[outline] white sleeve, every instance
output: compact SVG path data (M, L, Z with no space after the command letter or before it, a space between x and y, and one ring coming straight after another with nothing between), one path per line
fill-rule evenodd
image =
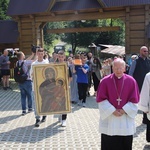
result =
M139 106L138 106L140 110L142 110L144 112L148 112L149 110L150 95L150 84L149 77L150 79L150 74L147 74L145 77L141 91L140 95L140 99Z
M129 117L134 118L135 118L136 114L137 116L138 109L138 105L131 102L126 103L123 107L123 109Z
M104 100L104 101L98 103L98 105L100 113L101 119L104 120L105 119L111 115L112 115L112 114L116 109L111 103L110 104L108 100Z
M31 64L30 73L31 80L33 77L33 64Z

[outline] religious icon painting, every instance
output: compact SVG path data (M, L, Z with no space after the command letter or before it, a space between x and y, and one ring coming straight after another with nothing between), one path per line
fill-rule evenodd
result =
M72 110L71 109L70 102L68 76L68 68L65 62L60 64L41 64L33 66L33 81L34 87L35 97L37 112L40 115L59 114L68 113Z

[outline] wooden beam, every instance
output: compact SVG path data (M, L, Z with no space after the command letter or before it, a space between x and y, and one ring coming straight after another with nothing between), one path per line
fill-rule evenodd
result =
M33 15L29 15L29 16L32 20L34 17Z
M51 11L52 8L56 2L56 0L51 0L49 6L47 10L48 12Z
M116 31L120 30L120 27L118 26L114 26L110 27L94 27L80 28L73 28L59 29L51 29L47 30L47 33L68 33L83 32L101 32L112 31Z
M74 14L79 14L78 11L75 11Z
M51 17L52 15L54 18L55 14L56 13L51 13Z
M53 22L66 21L70 21L85 20L93 20L102 19L115 18L119 18L123 16L125 16L125 11L121 11L113 12L115 11L111 11L109 12L105 12L99 13L101 12L93 13L88 13L78 14L74 15L76 14L63 15L59 15L53 16L49 15L41 16L36 16L35 20L37 21L35 22Z
M48 23L46 22L42 22L39 27L41 29L42 28L43 30L44 26Z
M102 7L100 10L99 8L99 12L102 13L103 11Z
M19 16L15 16L17 17L14 17L14 20L18 22L20 21L20 17Z
M97 0L99 4L103 7L107 7L106 6L104 2L101 1L103 0Z

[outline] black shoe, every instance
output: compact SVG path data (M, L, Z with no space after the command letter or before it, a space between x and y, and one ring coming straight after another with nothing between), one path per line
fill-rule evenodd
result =
M40 125L40 119L36 119L35 127L39 127Z
M23 117L26 113L26 111L22 111L22 115Z
M88 97L90 97L90 93L88 91L87 96Z
M77 102L73 101L70 102L73 104L77 104Z
M145 124L147 124L147 121L143 119L142 123Z
M7 90L7 87L3 87L4 90Z
M46 116L43 116L41 122L45 122L46 120Z
M30 109L28 109L28 113L30 113L34 110L32 108Z
M11 90L13 89L9 86L10 87L6 87L6 88Z
M149 121L147 117L147 114L145 113L143 113L143 118L142 122L143 124L147 124Z

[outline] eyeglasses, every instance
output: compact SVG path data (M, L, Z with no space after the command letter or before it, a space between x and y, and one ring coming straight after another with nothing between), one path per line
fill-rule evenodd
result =
M125 69L123 67L119 68L114 67L114 70L119 71L121 71Z
M143 52L147 52L149 51L145 51Z

